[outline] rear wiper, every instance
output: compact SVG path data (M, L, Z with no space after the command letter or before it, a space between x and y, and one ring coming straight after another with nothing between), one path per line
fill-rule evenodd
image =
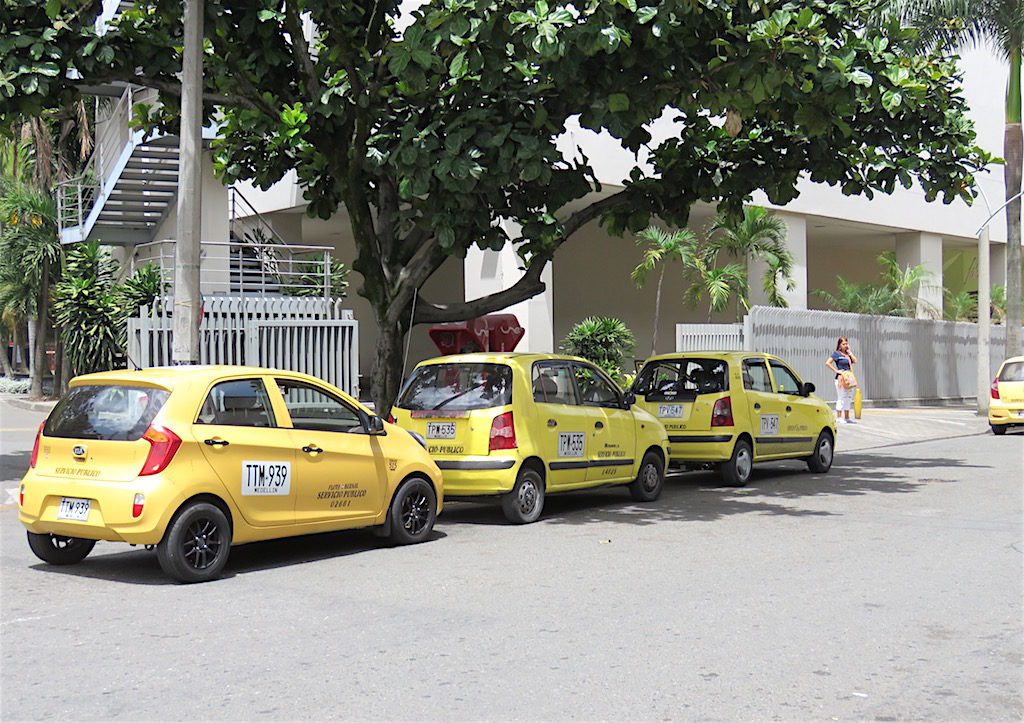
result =
M484 382L480 382L471 387L456 394L444 400L436 405L433 409L439 409L449 403L479 388L484 385Z

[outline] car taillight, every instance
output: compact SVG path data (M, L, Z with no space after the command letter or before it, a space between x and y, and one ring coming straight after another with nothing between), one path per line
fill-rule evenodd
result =
M731 402L731 398L727 396L716 400L712 412L711 427L729 426L733 426L734 424Z
M396 420L393 414L389 414L387 418L387 421L392 424L396 424Z
M144 494L138 493L134 495L132 510L132 517L137 518L141 516L145 501Z
M156 474L164 470L172 460L181 443L181 439L172 431L157 425L151 425L141 437L150 443L151 447L139 475L144 476Z
M35 438L30 460L30 468L36 468L42 432L45 425L45 421L40 424Z
M24 507L24 493L25 487L22 483L19 490L19 507Z
M1000 399L1000 395L998 387L998 377L993 380L990 390L991 398L994 399Z
M499 450L514 449L517 447L513 416L513 412L509 411L495 417L491 425L489 441L489 451Z

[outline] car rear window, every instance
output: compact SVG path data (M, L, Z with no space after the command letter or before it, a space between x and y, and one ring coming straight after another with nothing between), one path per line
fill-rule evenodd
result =
M510 405L512 401L512 369L506 365L486 363L453 363L449 364L434 364L417 368L400 396L398 407L409 410L427 410L440 409L465 411Z
M1024 382L1024 362L1011 362L1004 364L999 375L999 381L1006 382Z
M122 385L86 385L74 387L56 406L45 424L44 435L49 437L82 439L131 441L140 439L169 396L170 392L156 388Z
M695 358L649 362L640 372L634 386L634 393L645 396L648 401L692 400L701 394L717 394L728 390L728 363L719 359Z

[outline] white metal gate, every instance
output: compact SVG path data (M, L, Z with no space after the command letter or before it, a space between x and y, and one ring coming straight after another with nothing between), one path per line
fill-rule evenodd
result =
M341 308L341 301L318 298L215 297L204 299L202 321L200 327L200 363L262 366L312 374L322 378L354 396L358 396L359 361L358 348L358 325L351 310ZM139 317L129 319L127 349L130 362L141 367L170 365L172 358L172 300L166 297L151 307L141 307Z

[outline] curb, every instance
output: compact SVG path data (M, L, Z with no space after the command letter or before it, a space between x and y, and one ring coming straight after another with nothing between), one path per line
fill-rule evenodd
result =
M5 394L0 396L0 400L9 405L17 408L36 412L49 413L58 401L32 400L27 399L20 395L11 395Z

